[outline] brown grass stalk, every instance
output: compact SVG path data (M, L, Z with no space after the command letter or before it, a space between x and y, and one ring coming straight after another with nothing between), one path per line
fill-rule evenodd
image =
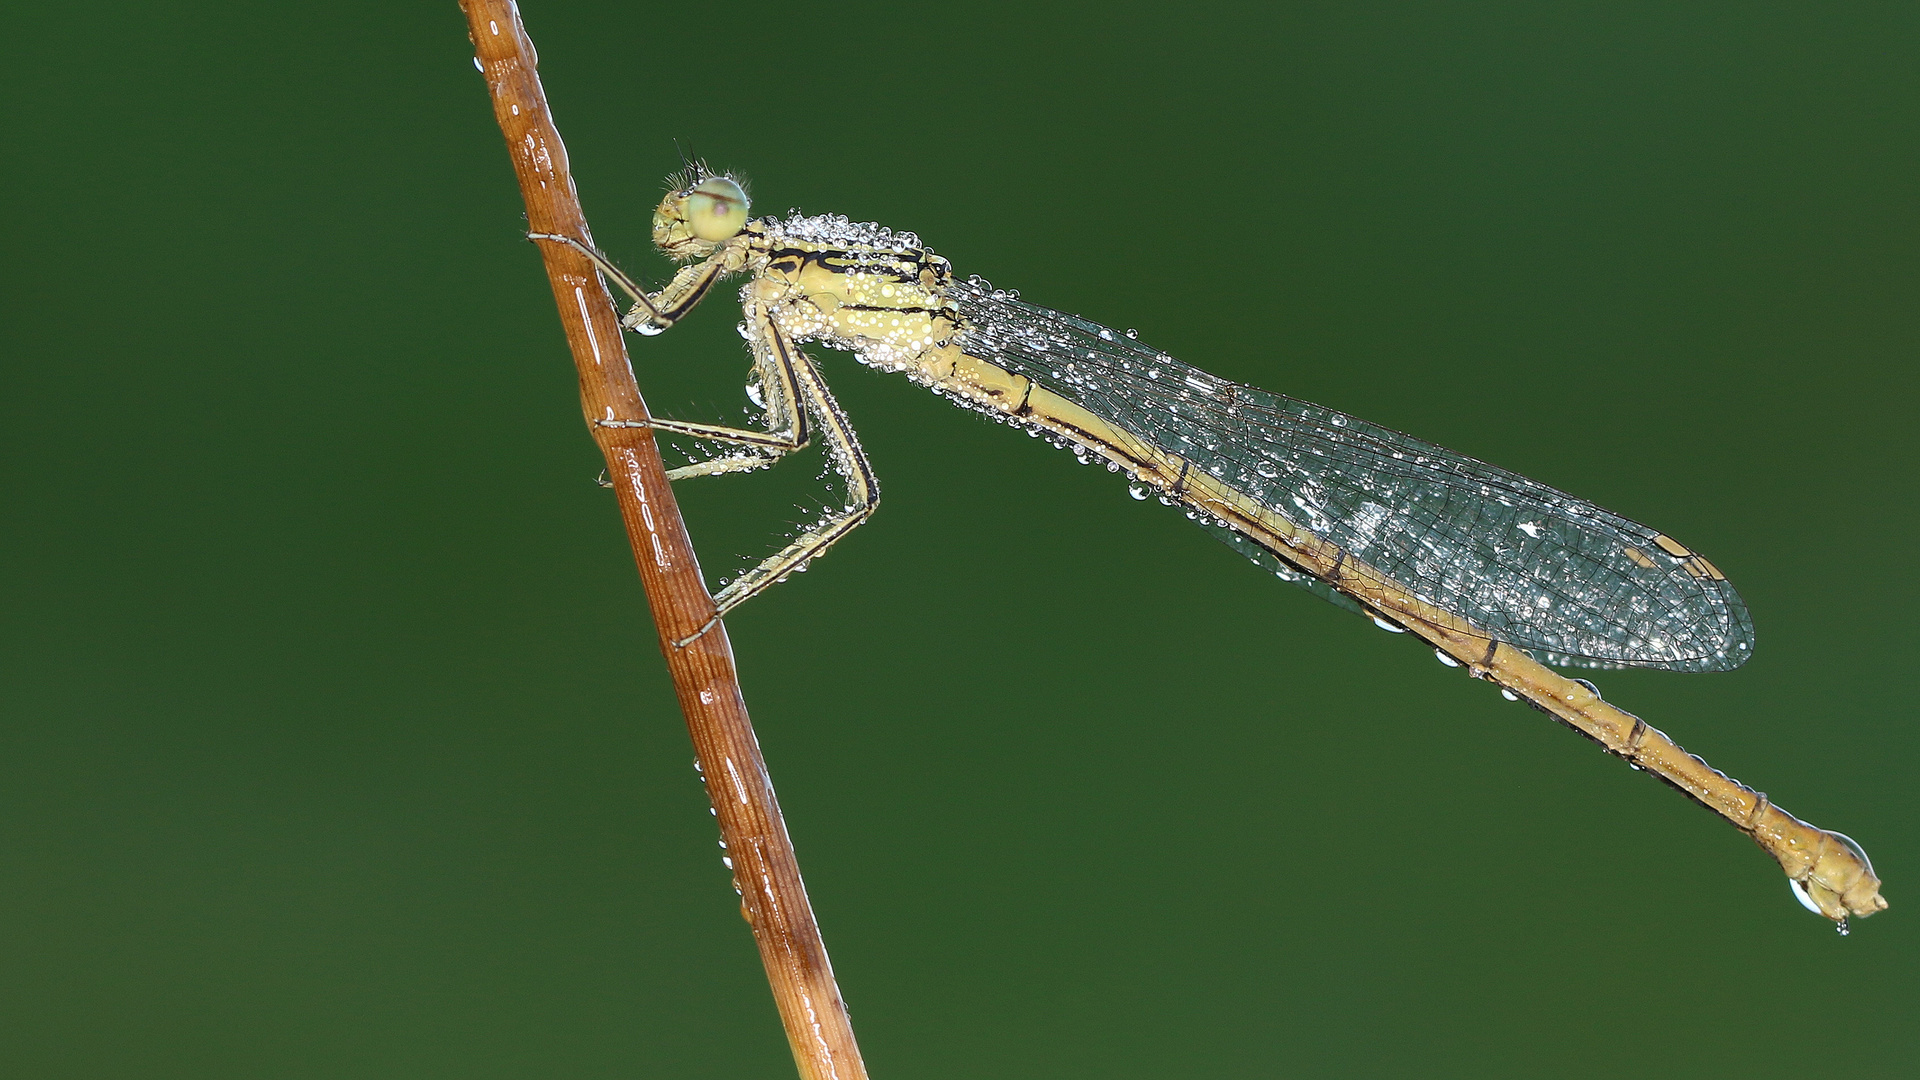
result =
M864 1069L742 696L725 627L721 624L683 647L672 644L696 632L715 611L650 430L602 427L596 419L642 420L649 416L634 379L613 300L588 260L565 245L539 244L578 373L583 412L607 465L665 655L750 923L802 1080L864 1080ZM471 35L527 207L529 229L592 241L535 68L535 51L509 0L462 0Z

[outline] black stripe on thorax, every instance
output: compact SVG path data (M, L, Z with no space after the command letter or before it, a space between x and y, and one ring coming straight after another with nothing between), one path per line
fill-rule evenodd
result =
M797 274L809 263L828 272L842 274L856 271L870 273L902 283L916 283L921 275L929 266L929 256L923 249L907 249L900 251L877 249L872 252L857 252L842 248L811 249L796 247L770 248L767 253L769 270L785 274Z
M868 311L877 312L893 312L907 314L918 314L937 315L945 313L945 309L920 306L896 306L845 303L838 305L838 310Z

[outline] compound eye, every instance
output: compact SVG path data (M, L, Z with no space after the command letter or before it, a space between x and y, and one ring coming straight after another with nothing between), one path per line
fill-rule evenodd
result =
M749 206L747 196L738 183L726 177L709 177L693 187L685 198L685 212L690 232L698 239L713 243L721 243L737 234L745 226Z

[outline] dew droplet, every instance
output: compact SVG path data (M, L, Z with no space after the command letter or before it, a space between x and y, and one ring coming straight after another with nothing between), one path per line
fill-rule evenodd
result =
M1150 497L1152 490L1149 485L1139 482L1129 484L1128 492L1133 499L1143 501Z
M1391 633L1399 634L1408 632L1406 628L1388 621L1377 615L1370 616L1374 624L1381 629Z
M1518 701L1519 697L1511 691L1505 688L1501 688L1500 693L1505 700L1512 701Z
M1441 650L1436 647L1435 652L1436 658L1444 665L1457 668L1461 666L1460 661Z

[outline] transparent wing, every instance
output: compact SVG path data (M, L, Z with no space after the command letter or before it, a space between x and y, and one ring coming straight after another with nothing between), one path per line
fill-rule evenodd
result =
M1016 372L1174 454L1367 563L1415 595L1491 634L1557 664L1704 671L1736 668L1752 654L1753 628L1743 600L1712 565L1657 531L1514 473L1338 412L1212 376L1122 334L1083 319L1033 306L975 279L949 288L961 311L965 351ZM1259 546L1234 533L1228 542L1260 563L1273 562ZM1333 591L1324 582L1306 580L1322 596Z

